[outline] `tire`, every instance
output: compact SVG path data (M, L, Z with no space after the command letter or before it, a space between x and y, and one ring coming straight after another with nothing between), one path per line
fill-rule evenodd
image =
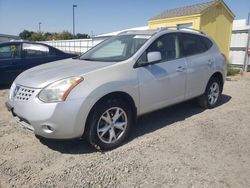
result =
M218 104L219 99L222 92L222 85L220 80L216 77L212 77L209 81L206 87L206 89L204 94L198 98L198 102L200 106L206 108L210 109L216 107Z
M124 102L123 100L119 99L108 99L97 104L91 112L87 122L85 134L87 141L97 149L100 150L110 150L115 148L122 144L122 143L126 138L129 132L132 122L132 111L129 105Z

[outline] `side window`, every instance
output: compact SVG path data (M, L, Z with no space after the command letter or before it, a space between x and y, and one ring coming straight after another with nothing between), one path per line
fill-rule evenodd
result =
M181 35L181 40L180 40L182 45L183 55L188 56L198 54L206 51L207 49L207 48L198 35L183 33Z
M35 44L23 43L23 49L24 55L26 58L41 57L46 57L50 56L49 49L47 46L39 44Z
M20 44L8 44L10 45L5 45L0 47L0 57L1 61L3 59L13 59L20 58Z
M200 37L203 42L205 45L207 49L209 49L213 46L213 42L209 39L205 37Z
M62 55L55 49L50 47L49 50L49 56L55 56L60 55L58 56Z
M154 41L142 55L139 60L139 62L147 62L147 53L151 52L156 51L160 52L162 57L162 62L167 61L173 60L179 58L180 58L180 54L179 45L178 39L176 34L165 34Z

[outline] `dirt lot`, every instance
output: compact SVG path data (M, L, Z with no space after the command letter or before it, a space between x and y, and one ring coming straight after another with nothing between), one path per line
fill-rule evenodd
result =
M0 90L0 187L127 187L224 187L250 187L250 74L243 77L239 76L226 83L221 102L217 108L210 110L204 110L198 107L191 101L144 116L139 119L138 125L134 127L131 138L122 146L112 151L104 153L97 152L86 144L84 140L59 141L47 140L39 140L30 132L18 125L4 106L9 90Z

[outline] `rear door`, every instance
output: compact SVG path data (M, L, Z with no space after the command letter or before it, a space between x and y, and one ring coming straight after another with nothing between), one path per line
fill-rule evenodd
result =
M209 52L208 48L202 39L202 36L194 34L185 33L181 33L180 37L181 47L182 54L186 57L187 63L187 87L186 94L185 98L187 99L195 97L199 95L203 94L204 91L208 81L211 74L212 67L214 63L214 58Z
M51 50L51 48L47 46L42 44L30 43L23 43L22 49L24 60L24 70L28 69L35 66L49 62L57 60L57 58L55 50Z
M9 44L4 44L0 46L0 84L8 84L12 83L17 76L22 72L22 68L21 49L21 44L19 43L7 43Z

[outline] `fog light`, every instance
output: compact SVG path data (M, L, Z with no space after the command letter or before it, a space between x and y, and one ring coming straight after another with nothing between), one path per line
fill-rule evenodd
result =
M48 125L42 125L42 128L45 133L50 133L54 132L54 128L52 126Z

